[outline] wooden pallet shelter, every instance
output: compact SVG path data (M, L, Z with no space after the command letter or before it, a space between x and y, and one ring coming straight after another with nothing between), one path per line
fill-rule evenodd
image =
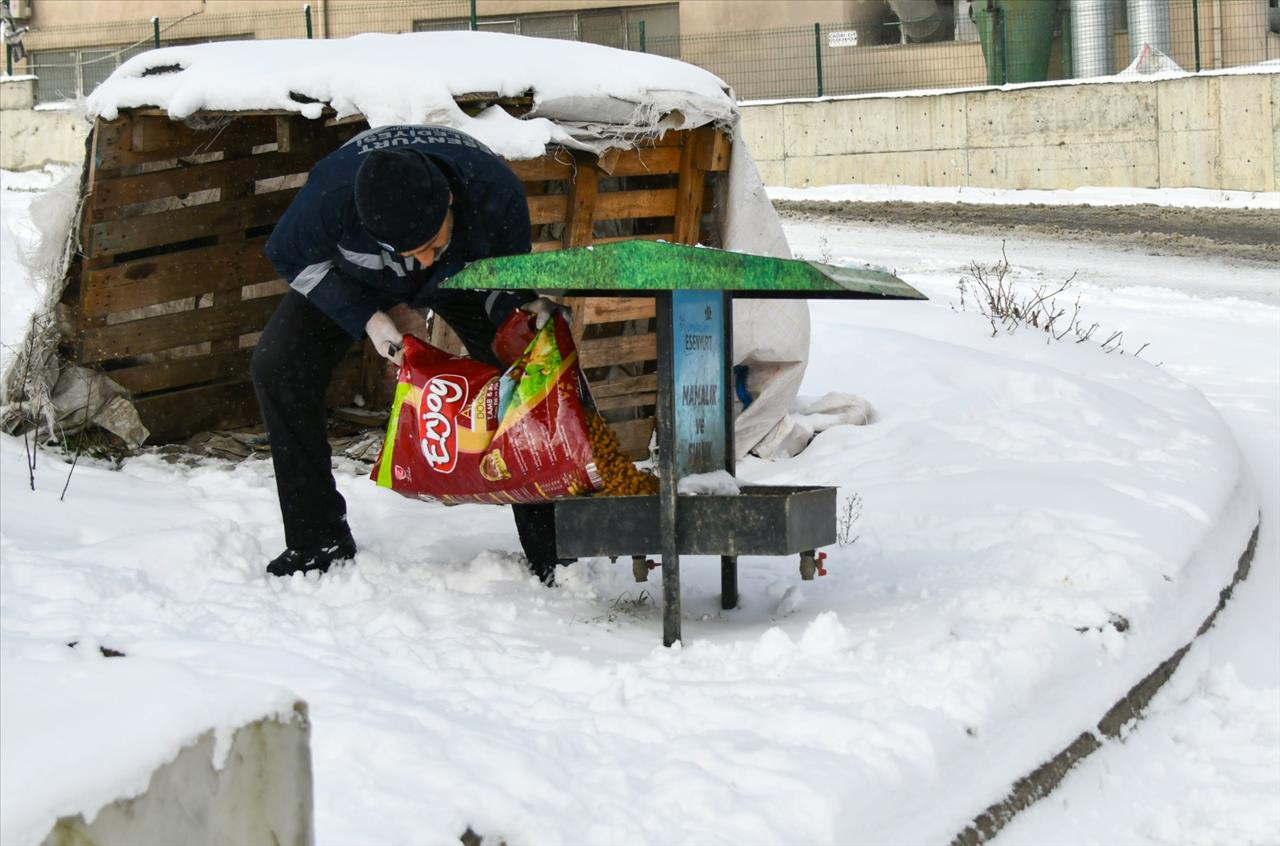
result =
M260 419L247 369L254 342L287 288L261 252L272 229L318 160L369 126L362 118L310 120L291 112L200 113L181 123L154 109L134 109L110 121L98 119L91 135L77 256L71 268L64 299L77 327L67 350L71 361L101 369L128 390L154 444L184 438L203 430L251 425ZM711 211L712 182L728 170L729 138L711 127L669 132L599 156L558 147L535 159L508 162L527 190L535 252L636 238L699 243ZM652 300L618 298L571 301L580 354L598 402L630 453L640 454L650 439L656 383ZM351 404L357 395L381 402L383 362L367 344L353 349L336 374L326 400L331 406ZM458 97L459 105L474 111L496 102L517 116L529 108L528 98ZM432 340L448 346L448 333L437 327Z

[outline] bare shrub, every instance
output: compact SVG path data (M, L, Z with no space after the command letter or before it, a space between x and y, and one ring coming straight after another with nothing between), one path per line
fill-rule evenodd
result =
M860 536L853 531L860 518L862 510L862 497L856 492L844 498L837 520L837 543L841 546L851 546L859 540Z
M1072 300L1070 289L1076 277L1075 273L1057 285L1043 284L1031 290L1019 290L1008 276L1011 267L1002 241L1001 260L988 266L972 261L968 273L958 280L959 303L952 310L968 311L970 304L989 321L993 338L1002 331L1011 335L1024 326L1046 333L1046 342L1068 340L1077 343L1093 341L1099 344L1105 352L1126 354L1123 344L1124 330L1103 331L1097 322L1087 323L1081 319L1081 300L1077 293ZM1139 356L1149 344L1145 343L1132 355Z

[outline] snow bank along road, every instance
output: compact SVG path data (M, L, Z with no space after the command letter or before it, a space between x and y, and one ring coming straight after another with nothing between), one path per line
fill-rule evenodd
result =
M1009 241L1018 281L1054 280L1077 264L1089 319L1127 330L1126 346L1153 341L1141 360L1024 333L991 339L986 320L951 310L953 280L970 260L996 257L999 243L891 229L799 224L788 233L805 254L890 265L935 299L928 304L826 304L814 309L816 354L804 393L861 392L879 412L874 425L828 429L794 461L744 461L739 472L748 481L834 484L863 505L846 544L832 548L826 579L801 585L793 559L741 561L742 608L720 613L716 562L691 558L684 572L686 646L662 649L655 596L632 583L626 562L584 561L561 571L562 587L546 591L521 568L509 515L499 508L421 504L379 491L350 460L336 463L361 548L356 564L323 577L266 580L261 568L282 543L268 461L171 463L152 451L113 466L83 457L62 500L67 464L42 452L31 492L22 441L0 438L0 685L23 685L44 669L95 659L95 650L65 650L62 643L103 644L149 662L286 687L311 703L318 843L449 842L467 827L511 843L913 843L946 841L1020 777L1085 729L1138 678L1189 638L1227 581L1262 500L1264 531L1253 576L1223 617L1245 616L1222 659L1196 665L1164 705L1178 742L1152 745L1169 780L1147 779L1141 808L1087 803L1097 784L1066 788L1085 840L1277 840L1280 814L1272 812L1280 675L1275 662L1277 516L1278 309L1264 304L1128 286L1126 261L1187 285L1213 276L1219 264ZM65 726L14 724L0 709L0 729L66 737ZM1260 271L1235 267L1231 285L1265 289ZM1134 774L1123 746L1105 753L1125 782ZM1051 818L1025 837L1050 841L1068 827ZM5 802L31 800L20 778L4 778ZM28 771L0 742L4 774ZM157 706L184 708L179 694Z
M1252 570L1210 632L1199 639L1170 683L1157 695L1144 721L1120 743L1109 743L1072 774L1052 796L1023 814L998 838L1000 844L1230 843L1280 843L1280 496L1280 268L1273 262L1226 260L1210 255L1173 259L1140 239L1118 244L1055 239L1003 228L1000 214L977 233L951 231L946 222L951 207L916 203L910 214L922 225L868 224L823 204L813 212L783 213L790 241L804 255L895 266L904 277L942 300L973 261L989 264L999 259L1001 239L1006 239L1014 277L1033 286L1079 274L1073 292L1081 295L1088 319L1125 332L1129 350L1150 342L1143 356L1202 391L1229 424L1262 495L1262 525ZM1013 208L1014 220L1035 219L1026 209ZM1051 202L1072 202L1068 196L1043 198ZM1212 219L1216 210L1205 209L1200 219ZM1167 195L1156 199L1167 204L1179 198Z
M778 199L774 206L793 220L866 222L949 232L1023 238L1027 237L1084 239L1121 249L1138 249L1163 255L1210 256L1280 263L1280 209L1173 208L1151 204L1116 206L1032 204L1028 206L952 203L829 201Z

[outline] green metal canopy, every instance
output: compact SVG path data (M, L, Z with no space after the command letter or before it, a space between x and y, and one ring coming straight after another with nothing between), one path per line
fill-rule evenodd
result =
M708 248L641 240L628 241L480 260L471 264L442 284L447 289L555 290L580 295L636 295L676 290L718 290L731 292L738 298L784 298L927 299L920 292L888 272L868 269L839 267L822 263L760 256Z

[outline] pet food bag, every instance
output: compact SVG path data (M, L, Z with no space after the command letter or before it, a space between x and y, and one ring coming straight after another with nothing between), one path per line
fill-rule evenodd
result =
M597 471L581 394L580 371L569 325L558 313L539 330L505 371L472 359L454 356L412 337L407 337L384 445L370 477L379 484L407 496L445 502L526 503L591 492L603 486ZM517 310L499 331L499 339L527 334L528 315Z

